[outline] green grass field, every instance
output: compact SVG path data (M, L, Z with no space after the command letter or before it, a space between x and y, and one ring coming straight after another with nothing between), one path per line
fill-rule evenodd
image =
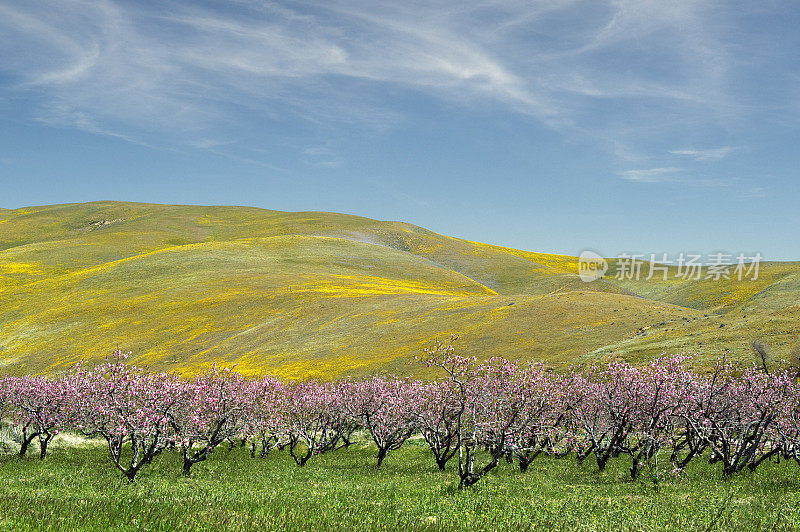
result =
M191 374L216 362L233 365L244 374L271 372L287 378L331 378L385 371L407 374L418 370L407 361L435 340L459 332L461 349L480 358L536 359L558 368L576 362L591 362L612 355L639 363L665 351L697 353L699 365L710 363L727 350L735 361L750 359L749 341L760 338L772 348L776 360L787 357L800 336L800 263L764 263L758 281L622 281L614 278L615 261L605 279L586 284L577 277L577 257L523 251L447 237L416 226L333 213L272 211L246 207L209 207L110 202L91 202L0 211L0 372L56 374L80 360L98 361L117 348L133 352L135 362Z
M219 449L209 461L194 466L191 478L182 478L178 456L164 453L130 485L111 467L104 445L73 447L56 444L46 460L0 456L0 530L274 530L708 530L797 530L800 526L800 468L794 463L767 464L754 472L724 480L719 469L696 459L681 478L666 478L656 485L645 474L640 481L628 480L627 460L620 458L601 474L590 460L580 466L571 458L539 458L524 475L505 463L473 488L458 491L453 470L440 474L424 445L413 441L390 455L381 470L375 470L375 450L365 445L315 457L303 469L295 465L286 453L274 451L265 459L251 459L245 449Z

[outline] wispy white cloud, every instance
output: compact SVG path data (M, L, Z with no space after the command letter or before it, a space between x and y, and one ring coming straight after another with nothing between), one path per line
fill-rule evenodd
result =
M767 191L764 187L756 186L751 186L740 189L738 195L740 199L750 200L751 199L759 199L766 198L768 195Z
M633 169L620 172L619 175L624 179L630 181L644 183L654 183L675 180L676 176L675 174L681 170L680 168L672 167L658 167L660 168L637 169Z
M342 166L345 160L331 149L326 147L312 147L302 150L304 162L311 166L326 168L336 168Z
M686 157L703 162L720 160L726 157L738 149L737 147L725 146L724 147L709 149L686 149L670 150L669 153L675 155Z
M403 121L407 111L392 98L398 91L409 90L467 107L495 103L541 122L567 135L582 132L611 137L618 153L636 154L644 122L653 137L676 127L675 114L683 126L687 116L723 119L741 112L730 86L730 73L736 64L728 50L724 12L701 0L544 0L537 2L466 0L446 2L354 0L343 2L238 2L211 8L188 2L153 6L115 0L45 0L34 2L12 0L0 5L0 68L13 83L0 86L0 91L25 93L38 101L36 120L150 144L166 142L207 149L265 143L261 137L309 127L336 135L344 126L379 131ZM720 150L675 150L672 154L706 161L728 155Z
M629 144L616 140L612 140L611 142L613 146L613 154L615 155L616 159L626 164L634 164L632 163L640 164L645 163L649 158L647 155L643 154L630 146Z

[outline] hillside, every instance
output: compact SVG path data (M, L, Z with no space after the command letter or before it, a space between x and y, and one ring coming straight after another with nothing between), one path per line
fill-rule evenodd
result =
M274 372L292 378L361 374L379 370L420 373L408 360L435 339L457 331L462 347L482 358L492 356L542 360L557 367L575 361L591 361L612 354L638 362L666 350L698 353L700 363L707 363L726 349L739 360L749 358L749 340L763 338L779 357L786 357L800 333L800 263L762 263L759 281L619 281L613 278L614 262L605 279L586 284L578 278L576 257L522 251L448 237L408 224L324 212L284 212L245 207L209 207L106 202L0 210L0 364L11 373L58 372L80 360L99 360L115 348L132 351L137 362L188 373L220 360L246 373Z

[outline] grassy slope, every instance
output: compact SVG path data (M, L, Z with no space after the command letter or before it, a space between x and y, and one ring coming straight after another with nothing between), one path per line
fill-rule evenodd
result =
M389 455L381 470L374 469L375 449L354 447L315 457L303 469L296 466L285 452L273 452L264 460L249 458L246 449L218 450L210 460L193 466L191 478L181 478L179 456L167 451L141 472L134 485L124 482L102 446L83 448L58 447L58 439L45 461L0 456L0 530L16 531L39 530L379 530L597 530L685 531L732 530L797 530L800 525L800 479L795 462L766 463L757 470L723 481L720 469L697 459L680 479L668 477L656 487L644 475L641 481L629 482L626 459L612 460L607 471L598 474L591 459L580 465L573 459L538 458L524 475L504 463L474 488L458 491L452 461L444 474L437 471L428 450L412 441Z
M554 365L597 359L613 352L636 361L667 350L699 352L704 363L728 347L735 357L747 357L749 339L762 336L780 352L787 351L798 335L800 264L776 263L764 265L758 282L668 281L616 281L610 271L605 280L586 284L577 278L577 258L516 250L451 238L408 224L329 213L290 213L243 207L172 206L113 202L97 202L0 211L0 363L13 372L56 372L81 359L100 359L115 347L133 351L139 359L157 368L178 368L187 373L221 359L236 364L247 374L268 370L293 378L365 373L377 370L418 371L407 360L434 339L455 331L462 335L462 345L478 355L543 359Z

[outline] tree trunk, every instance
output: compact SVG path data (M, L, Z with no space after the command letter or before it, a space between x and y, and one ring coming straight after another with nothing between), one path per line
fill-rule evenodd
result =
M196 463L207 460L209 447L204 447L203 449L196 451L192 453L189 449L185 449L183 453L183 475L188 477L190 474L190 470L192 466Z
M600 453L602 454L596 454L596 460L599 472L600 471L601 472L605 470L607 463L610 457L609 455L605 453Z
M26 437L23 431L23 438L20 449L19 454L20 457L24 457L26 454L29 447L33 440L37 435L36 433L30 435Z
M313 454L313 450L309 447L303 455L298 455L295 451L298 442L292 443L294 444L289 444L289 448L290 454L298 466L304 466Z
M377 464L376 468L380 469L384 460L386 457L388 453L388 448L379 448L379 450L377 458Z
M464 452L459 451L459 472L460 478L459 489L471 486L479 481L499 464L501 457L501 453L493 453L492 460L477 472L474 472L475 447L464 446Z
M642 466L639 460L636 456L632 456L632 465L630 470L631 478L632 480L636 480L640 471Z
M268 454L270 450L268 442L266 438L262 438L261 447L259 458L264 459Z
M40 457L39 455L40 460L44 460L46 456L47 450L48 445L51 438L51 436L49 436L45 438L40 438L39 443L40 441Z

